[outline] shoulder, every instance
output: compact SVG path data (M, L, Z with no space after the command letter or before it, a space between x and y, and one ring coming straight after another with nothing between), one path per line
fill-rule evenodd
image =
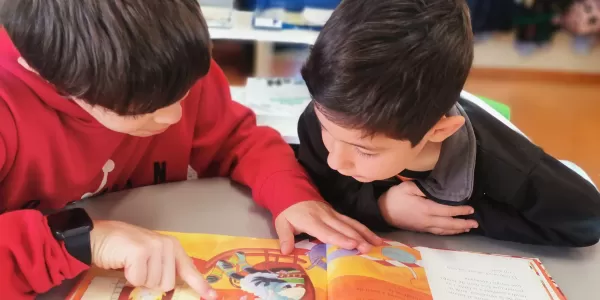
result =
M12 113L4 99L0 96L0 182L4 177L12 165L16 156L18 142L17 141L18 136L17 133L15 121Z
M321 126L317 117L314 110L314 106L311 104L309 104L300 117L298 121L298 134L300 142L301 149L303 145L311 145L311 147L316 147L321 155L326 151L322 142L321 130Z
M192 88L192 90L197 89L201 90L204 93L213 93L223 92L223 90L229 90L229 83L225 74L218 64L212 59L211 64L208 73L204 77L200 78Z
M20 87L24 85L14 74L7 69L3 61L0 64L0 136L4 141L5 144L10 144L11 142L16 140L16 124L14 116L14 110L16 109L18 103L17 99L21 98L22 93L15 93L15 90L20 90Z
M507 125L503 120L487 111L479 105L466 99L461 99L459 102L467 115L475 133L477 145L475 169L475 193L485 192L491 198L511 198L519 192L520 188L528 182L530 174L539 164L544 154L543 150L531 142L526 136Z
M521 133L507 124L513 125L509 122L505 122L498 117L493 115L489 112L477 104L465 99L461 99L459 103L463 108L471 123L476 136L478 152L505 164L511 166L520 172L527 173L531 171L540 160L543 154L543 150L532 142L525 136Z
M231 100L231 92L229 83L223 71L214 60L213 60L207 74L196 82L191 88L188 97L199 109L209 109L214 111L224 107L224 105L228 105Z

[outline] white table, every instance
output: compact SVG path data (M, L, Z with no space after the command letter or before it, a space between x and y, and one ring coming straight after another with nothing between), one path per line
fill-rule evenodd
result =
M99 198L86 200L79 204L85 207L93 218L119 220L151 229L181 232L220 234L264 238L276 238L270 216L265 210L254 205L246 190L235 185L224 179L213 179L201 181L191 181L155 186L109 194ZM577 249L570 249L524 245L497 241L474 236L443 237L405 232L397 232L384 237L410 244L431 247L516 255L540 258L569 300L589 300L597 298L597 287L600 280L600 246ZM72 286L70 282L38 298L42 299L63 299Z

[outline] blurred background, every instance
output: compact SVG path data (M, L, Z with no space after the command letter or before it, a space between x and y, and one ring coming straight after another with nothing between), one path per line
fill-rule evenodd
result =
M600 184L600 64L600 0L467 0L471 10L473 31L476 37L474 66L464 90L480 97L513 123L531 139L556 158L573 162L585 170L596 184ZM340 1L334 0L199 0L209 24L214 44L213 55L224 70L231 84L234 100L244 103L256 111L260 123L274 127L293 141L295 133L295 119L309 99L299 76L299 70L322 26Z

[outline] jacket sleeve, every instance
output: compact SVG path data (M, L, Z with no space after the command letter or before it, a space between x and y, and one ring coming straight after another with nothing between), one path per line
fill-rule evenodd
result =
M316 117L312 105L310 105L301 116L298 125L298 131L300 143L298 153L298 158L303 167L308 171L309 175L326 201L330 203L339 213L343 214L355 219L375 231L387 231L393 229L384 219L379 209L378 202L379 195L376 192L371 184L363 184L349 177L344 176L333 170L328 166L327 161L328 152L322 141L321 125Z
M39 211L31 210L19 210L0 214L0 293L3 299L33 299L36 294L43 293L58 285L65 279L72 279L88 267L68 254L63 244L57 242L52 235L45 218ZM4 142L4 136L0 131L0 181L3 181L6 170L10 164L10 154ZM0 196L0 213L6 209L7 204Z
M480 223L480 233L493 238L525 243L560 246L577 247L589 246L597 243L600 238L600 195L595 187L588 181L557 160L542 152L541 158L512 198L504 200L500 199L490 200L484 198L472 204L476 211L476 217Z
M205 162L203 149L214 148L217 144L219 150L210 168L214 170L213 174L218 176L231 177L235 181L251 188L253 197L258 204L270 210L274 217L292 205L304 201L314 200L322 201L321 197L310 181L306 173L298 163L291 147L286 143L278 132L268 127L257 126L256 117L250 109L232 100L229 85L225 76L217 64L213 62L208 75L203 80L201 101L210 101L208 105L200 105L210 110L210 112L199 112L198 121L196 127L191 160L194 168Z

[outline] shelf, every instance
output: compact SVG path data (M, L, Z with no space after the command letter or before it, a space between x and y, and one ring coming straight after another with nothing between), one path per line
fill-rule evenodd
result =
M524 56L517 52L514 46L514 33L494 34L489 40L475 44L474 68L495 68L549 71L555 71L600 74L600 45L595 46L589 54L576 54L572 46L573 39L568 33L558 32L549 46L534 52L528 56ZM233 11L233 24L231 28L223 28L213 27L209 28L211 39L251 41L256 42L255 65L256 69L254 75L261 77L270 76L273 69L272 61L275 54L271 43L291 43L313 45L320 32L307 30L269 30L257 29L252 26L253 13L245 11ZM227 9L211 7L203 7L204 15L220 16L229 12Z
M270 42L289 43L308 44L313 45L319 33L318 31L302 30L269 30L257 29L252 26L253 13L244 11L234 11L232 17L234 25L230 28L224 28L210 27L209 31L212 39L242 40L247 41ZM227 11L221 8L207 7L202 7L204 15L215 14L222 14Z
M564 32L558 32L548 46L539 50L528 56L524 56L518 53L514 46L514 34L510 33L502 34L494 34L491 39L475 45L475 50L474 67L487 68L520 69L547 71L555 71L585 73L600 73L600 44L593 48L589 54L576 54L572 46L573 37L569 34Z

